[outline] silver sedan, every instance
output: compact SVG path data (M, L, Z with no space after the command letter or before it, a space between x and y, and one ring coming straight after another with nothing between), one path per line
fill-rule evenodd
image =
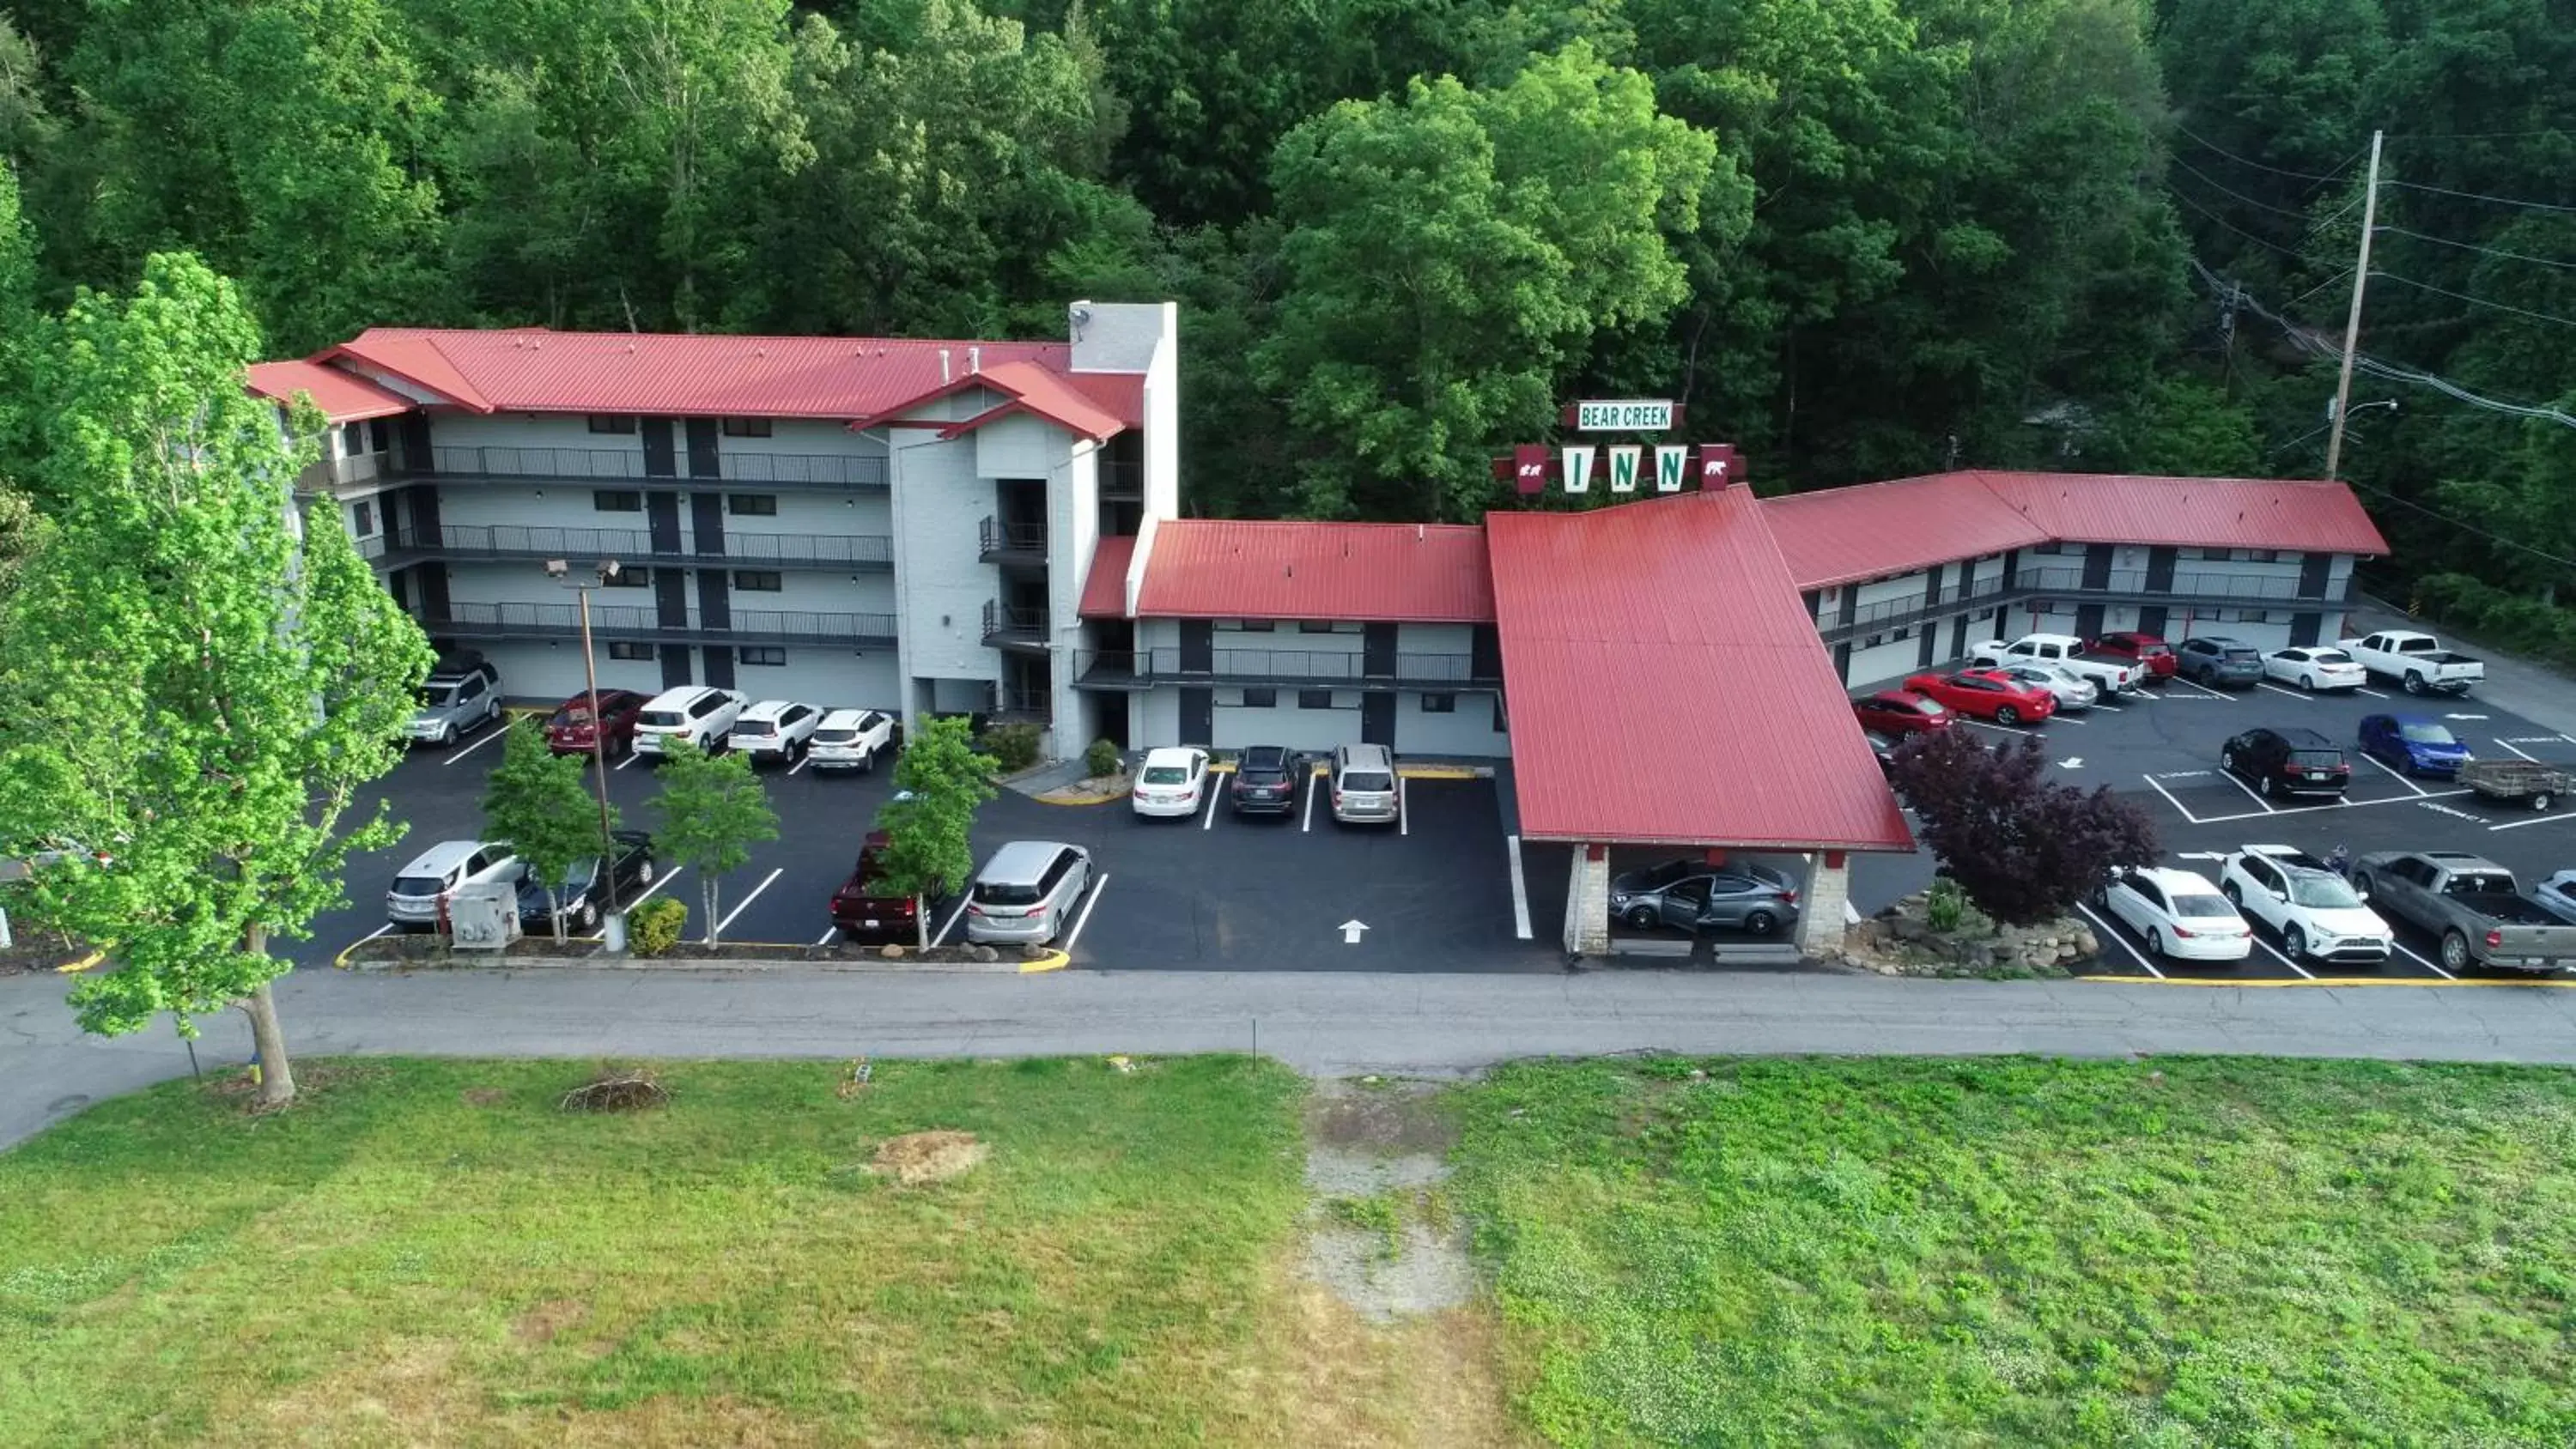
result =
M2060 665L2040 663L2018 663L2002 667L2001 671L2020 683L2045 690L2052 694L2061 713L2088 710L2098 701L2100 690L2096 683Z

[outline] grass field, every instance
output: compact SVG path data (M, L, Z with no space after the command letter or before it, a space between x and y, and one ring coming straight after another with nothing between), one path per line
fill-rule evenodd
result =
M1466 1093L1456 1190L1496 1279L1514 1402L1524 1420L1566 1445L2571 1445L2576 1428L2576 1078L2552 1071L2335 1063L1701 1062L1650 1061L1509 1069Z
M383 1061L312 1064L305 1104L264 1120L184 1081L97 1107L0 1160L0 1444L27 1445L190 1443L1289 1443L1297 1350L1266 1317L1304 1200L1295 1077L1255 1060L1203 1057L1118 1071L1096 1061L877 1066L866 1089L842 1096L833 1064L693 1064L664 1067L672 1104L634 1116L564 1116L554 1100L589 1074L583 1064ZM935 1186L902 1187L861 1170L879 1139L934 1127L977 1133L991 1154L973 1173Z

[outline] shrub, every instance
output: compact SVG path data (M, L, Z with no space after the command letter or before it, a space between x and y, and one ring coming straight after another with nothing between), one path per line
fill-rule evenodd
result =
M665 955L678 944L686 921L687 909L682 902L666 897L657 897L646 901L631 910L628 919L629 947L637 956L652 957Z
M998 769L1005 773L1013 773L1030 768L1038 759L1041 736L1040 728L1033 723L987 724L979 741L982 752L992 757Z
M1121 753L1116 745L1104 738L1095 740L1087 747L1084 757L1087 775L1096 778L1112 776L1119 772L1122 762Z
M2036 737L1991 751L1965 728L1915 736L1892 756L1891 782L1916 811L1924 841L1970 901L1997 921L2027 925L2063 914L2101 882L2112 866L2155 861L2159 852L2152 823L2140 808L2115 796L2107 786L2087 792L2046 780L2047 758Z
M1967 909L1967 899L1964 891L1955 879L1943 877L1934 882L1927 893L1926 910L1927 924L1934 930L1946 933L1957 931L1963 923Z

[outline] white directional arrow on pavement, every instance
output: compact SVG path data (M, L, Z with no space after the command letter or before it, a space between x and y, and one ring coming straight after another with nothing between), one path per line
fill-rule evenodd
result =
M2061 767L2071 769L2080 769L2083 765L2082 757L2070 757L2057 762Z
M1359 944L1362 933L1371 928L1355 918L1345 922L1339 927L1345 944Z
M2449 720L2464 721L2484 721L2490 717L2485 714L2450 713L2443 717Z

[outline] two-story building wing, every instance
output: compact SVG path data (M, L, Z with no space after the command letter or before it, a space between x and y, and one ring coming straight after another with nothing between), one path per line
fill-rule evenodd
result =
M546 564L585 584L618 565L590 598L601 686L653 691L698 682L823 704L1028 718L1070 749L1100 733L1092 696L1072 688L1081 590L1100 538L1132 538L1145 519L1178 509L1175 307L1076 303L1066 344L375 328L309 359L254 368L250 386L281 401L309 395L333 424L326 456L304 480L308 495L329 497L389 588L434 639L490 658L512 697L545 700L583 688L578 602Z

